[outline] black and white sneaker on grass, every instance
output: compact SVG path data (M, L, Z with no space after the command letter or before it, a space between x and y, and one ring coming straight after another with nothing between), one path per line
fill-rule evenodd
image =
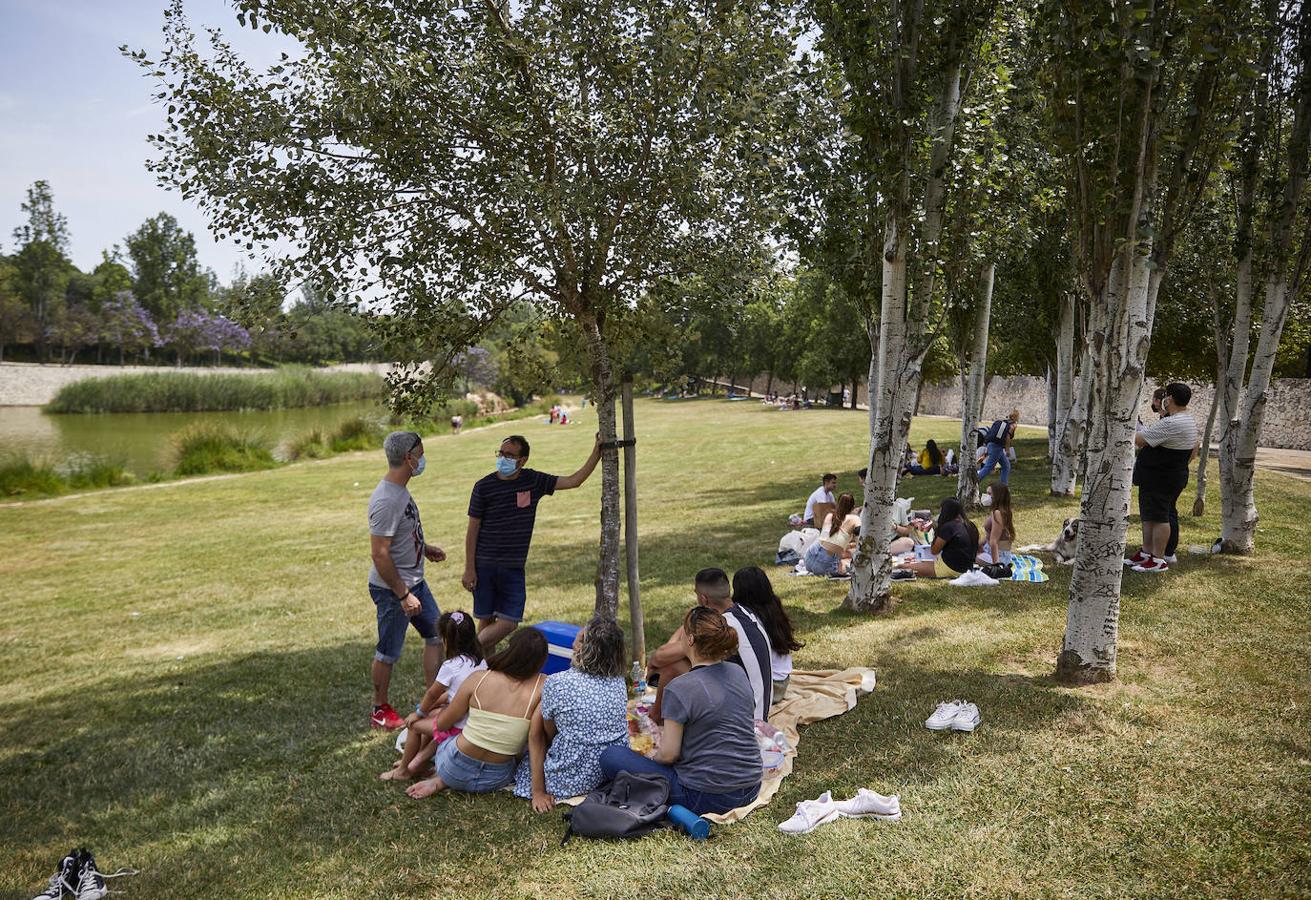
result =
M89 850L82 849L81 861L78 872L78 885L74 895L76 900L103 900L109 892L105 880L105 876L98 870L94 856Z
M60 861L59 866L55 873L50 876L46 889L32 899L34 900L59 900L67 893L73 896L77 889L79 873L81 862L81 850L74 849Z

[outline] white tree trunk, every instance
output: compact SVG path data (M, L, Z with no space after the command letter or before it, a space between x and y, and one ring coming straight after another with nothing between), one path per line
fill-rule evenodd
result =
M979 498L977 471L975 463L974 429L982 411L984 395L991 309L995 272L995 262L984 271L982 282L982 296L974 308L971 351L960 373L962 390L961 423L961 439L958 462L959 466L956 496L967 509L977 507Z
M850 588L842 606L860 612L882 612L891 609L890 578L892 567L887 545L892 528L898 470L909 427L909 411L914 391L901 375L909 347L905 315L906 287L906 242L893 215L889 214L885 228L884 259L882 270L882 308L876 334L870 335L875 344L869 375L870 452L861 519L861 535L852 562ZM904 422L889 411L904 409Z
M920 387L922 359L928 348L925 337L930 312L946 193L946 170L960 98L960 65L958 60L949 67L936 113L934 140L924 190L924 215L913 296L907 294L909 220L899 219L895 207L909 208L910 168L902 171L900 202L886 214L882 272L881 309L876 346L870 377L871 445L860 541L852 560L850 588L843 606L861 612L883 612L891 608L891 559L888 552L900 459L908 436L914 402Z
M1109 682L1115 675L1120 591L1131 484L1135 426L1150 335L1152 295L1159 283L1148 266L1147 255L1127 242L1118 253L1102 297L1094 297L1089 331L1095 336L1088 424L1086 468L1081 505L1077 553L1071 577L1065 636L1056 671L1059 680L1070 683Z
M1082 423L1091 367L1085 364L1082 368L1078 394L1075 393L1074 364L1076 303L1074 293L1070 292L1062 296L1059 332L1057 337L1054 445L1052 450L1050 492L1054 496L1074 496L1082 443Z

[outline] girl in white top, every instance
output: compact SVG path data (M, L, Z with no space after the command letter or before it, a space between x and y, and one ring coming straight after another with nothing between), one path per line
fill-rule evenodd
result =
M759 566L749 566L738 570L732 578L732 601L754 613L769 640L771 651L772 704L777 704L784 698L793 668L791 652L801 649L805 645L796 639L792 625L767 575Z
M444 613L438 622L438 632L444 642L446 657L434 681L416 708L405 720L408 731L404 751L396 766L380 775L381 780L407 780L416 777L429 763L442 741L455 736L463 730L468 717L464 715L449 731L435 732L436 713L448 704L468 676L487 667L477 635L473 617L461 611Z

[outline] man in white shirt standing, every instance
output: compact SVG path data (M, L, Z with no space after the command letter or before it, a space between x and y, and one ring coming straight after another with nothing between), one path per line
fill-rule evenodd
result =
M803 516L804 524L808 526L815 526L814 517L814 505L819 503L835 504L834 490L837 484L837 475L830 473L822 475L821 485L808 498Z
M1186 384L1175 382L1166 386L1160 403L1164 417L1152 425L1140 428L1135 437L1135 445L1140 450L1135 468L1139 485L1139 508L1143 534L1143 547L1124 562L1137 572L1158 573L1169 571L1165 548L1170 538L1170 521L1178 498L1188 483L1190 464L1199 446L1197 424L1188 409L1192 391Z

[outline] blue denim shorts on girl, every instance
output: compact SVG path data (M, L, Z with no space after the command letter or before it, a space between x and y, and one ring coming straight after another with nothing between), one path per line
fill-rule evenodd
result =
M838 573L840 564L840 558L829 551L817 540L807 549L804 559L807 571L813 575L824 576Z
M515 759L504 763L490 763L471 758L458 749L457 740L447 739L440 745L434 760L435 772L450 789L471 793L486 793L500 789L513 781L516 764Z

